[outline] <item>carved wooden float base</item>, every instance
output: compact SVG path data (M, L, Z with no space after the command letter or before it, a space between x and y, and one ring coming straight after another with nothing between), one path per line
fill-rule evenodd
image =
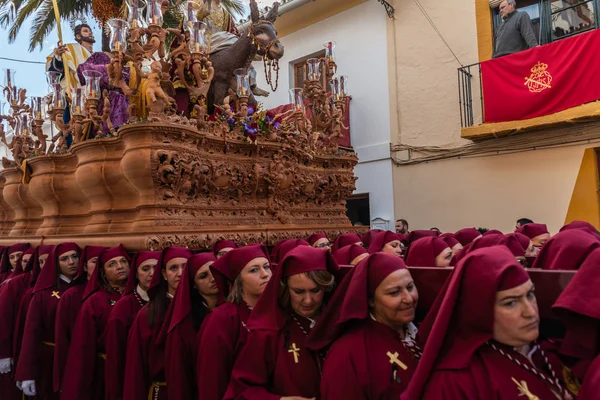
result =
M82 245L92 244L113 246L122 242L130 250L159 249L172 245L200 248L209 247L216 239L227 238L240 243L258 242L272 245L281 239L305 237L315 232L325 232L333 237L345 232L361 232L366 228L352 227L346 215L346 199L350 197L355 187L354 166L358 163L354 151L318 145L299 134L283 137L272 134L271 139L250 143L239 136L240 132L199 131L193 126L165 122L128 124L120 128L118 137L86 141L73 145L68 154L38 156L27 161L32 174L29 183L21 183L21 172L15 168L0 170L0 244L4 245L22 241L53 244L68 241L75 241Z

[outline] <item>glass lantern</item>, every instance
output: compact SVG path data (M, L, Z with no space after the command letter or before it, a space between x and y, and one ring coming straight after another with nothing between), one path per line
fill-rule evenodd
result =
M110 30L110 42L109 44L111 52L125 52L127 49L127 35L129 28L128 22L122 19L112 18L107 21L108 26Z
M190 38L188 43L190 52L193 53L207 53L206 23L199 21L189 22L190 32Z
M291 104L294 111L304 111L303 96L303 89L299 88L293 88L289 90L289 99Z
M191 32L193 29L193 24L198 21L198 16L200 12L204 6L200 2L194 1L186 1L181 4L180 8L183 15L184 21L184 27Z
M19 130L20 130L19 134L25 136L29 135L30 129L30 125L31 121L30 120L30 115L25 112L20 114L20 125Z
M334 76L331 81L332 95L333 99L336 101L340 100L341 96L340 85L340 80L339 78Z
M244 68L240 68L233 71L237 81L237 97L248 97L250 92L250 84L249 80L248 69Z
M93 99L97 100L101 98L100 85L100 80L102 76L101 72L90 70L82 72L86 80L85 89L85 97L88 99Z
M75 91L72 103L72 110L71 110L74 115L83 115L83 112L85 108L85 93L84 88L79 87L75 89Z
M11 87L16 86L15 78L16 70L12 69L3 69L4 73L4 86L7 87Z
M147 5L146 14L147 25L155 25L162 26L163 22L163 16L161 6L162 1L158 0L149 0Z
M321 63L319 59L315 58L311 58L307 60L307 79L310 81L320 81L321 77L321 71L320 67Z
M329 42L325 42L323 45L325 48L326 53L325 56L328 61L335 62L335 53L336 43L335 41L331 41Z
M43 104L42 97L32 97L31 100L31 106L33 117L36 120L42 120L43 118Z
M340 94L342 98L344 98L348 96L348 76L343 75L339 77L340 85Z
M127 23L128 22L130 27L133 29L139 28L144 26L143 14L146 4L144 0L124 0L128 11Z

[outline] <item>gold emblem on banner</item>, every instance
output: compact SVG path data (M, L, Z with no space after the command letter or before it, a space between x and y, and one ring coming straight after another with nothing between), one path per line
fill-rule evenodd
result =
M528 86L529 91L533 93L538 93L551 88L552 77L548 71L547 72L548 65L539 61L536 65L531 68L531 74L529 77L525 77L525 81L524 85Z

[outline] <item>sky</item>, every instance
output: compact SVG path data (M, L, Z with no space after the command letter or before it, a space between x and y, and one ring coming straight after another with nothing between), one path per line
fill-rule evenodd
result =
M39 62L45 63L46 58L53 50L58 40L58 36L55 28L46 39L42 50L36 48L33 52L29 52L29 35L31 27L31 17L23 25L16 39L13 43L9 43L8 36L9 38L8 29L0 29L0 57ZM43 96L49 93L48 86L46 82L45 69L45 64L35 64L23 63L0 59L0 85L4 85L5 74L4 69L11 69L16 70L15 78L17 87L22 88L27 88L27 96ZM65 43L75 42L68 21L62 21L63 39ZM100 42L101 32L97 24L90 15L87 22L92 26L97 42L94 48L99 51L101 47ZM263 7L272 3L270 0L258 0L259 7ZM246 4L246 15L249 15L249 0L243 0ZM5 103L5 98L1 95L0 102ZM238 15L235 20L239 19Z

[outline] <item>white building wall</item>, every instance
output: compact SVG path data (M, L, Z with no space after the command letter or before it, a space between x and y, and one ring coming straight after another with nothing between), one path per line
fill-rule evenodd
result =
M386 13L382 6L374 0L370 0L362 4L284 37L280 38L285 48L285 55L280 62L279 89L267 98L259 98L267 109L289 103L288 90L293 87L293 70L291 66L294 61L320 51L325 41L337 41L336 58L339 75L347 75L349 79L349 91L352 97L350 109L351 127L351 142L359 157L359 164L354 171L358 179L356 193L370 193L370 219L379 218L394 221L394 204L392 170L390 158L390 121L387 52ZM267 89L262 63L255 62L258 84L262 88Z

